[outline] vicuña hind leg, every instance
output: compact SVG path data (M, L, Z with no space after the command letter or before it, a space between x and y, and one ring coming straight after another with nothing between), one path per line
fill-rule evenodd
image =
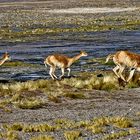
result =
M56 67L53 67L52 73L53 77L55 77L57 80L57 76L54 74Z

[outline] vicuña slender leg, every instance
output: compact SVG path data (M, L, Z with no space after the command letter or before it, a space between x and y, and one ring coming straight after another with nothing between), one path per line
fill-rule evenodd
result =
M120 77L118 73L117 74L117 69L118 71L120 67L117 65L113 70L115 74L116 74L119 79Z
M50 69L49 73L52 79L54 80L53 73L53 67L50 67Z
M123 75L122 74L125 68L124 66L120 66L119 72L118 73L122 80L125 81L126 81Z
M53 67L52 74L57 80L57 76L54 74L56 67Z
M127 80L128 83L132 78L134 74L135 70L136 69L132 69L130 72L129 76Z
M71 69L69 68L67 68L68 72L68 76L70 76Z
M64 75L64 68L61 68L62 74L60 77L60 80Z
M46 68L47 68L47 64L44 62Z

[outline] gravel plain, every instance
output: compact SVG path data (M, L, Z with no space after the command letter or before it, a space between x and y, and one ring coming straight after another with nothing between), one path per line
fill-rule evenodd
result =
M0 55L6 51L7 51L11 54L13 62L26 62L13 67L6 65L2 66L0 75L2 80L13 81L23 81L49 78L48 71L44 68L43 61L46 56L55 52L59 52L70 55L71 53L76 54L81 50L87 51L89 55L88 58L83 59L84 64L80 61L73 66L73 70L77 72L80 71L85 71L90 72L98 69L102 71L105 70L111 70L112 66L110 67L94 62L89 63L88 59L103 57L120 49L133 51L139 53L140 49L139 45L140 29L138 24L136 30L112 30L102 31L72 32L63 32L56 34L30 35L32 36L22 36L23 40L15 35L14 37L4 36L1 35L0 40ZM24 29L48 28L49 29L62 28L66 29L74 28L78 25L87 26L87 24L91 19L91 25L94 18L97 19L97 23L98 25L98 19L118 17L117 21L106 21L110 24L122 25L120 16L127 18L133 21L133 19L140 20L140 0L51 0L46 1L36 0L24 1L14 0L10 1L6 0L0 0L0 22L1 30L7 30L7 25L13 32L22 32L20 27L24 27ZM124 140L140 140L140 88L136 88L132 89L117 90L110 91L75 89L78 92L82 92L88 98L82 99L78 99L60 98L61 102L60 103L48 102L46 94L40 93L38 94L44 99L46 99L46 103L42 108L36 109L20 109L10 105L12 112L6 112L0 109L0 132L5 131L2 124L12 124L17 122L21 123L34 124L46 123L53 124L56 119L68 119L76 122L93 120L93 118L97 118L109 116L109 117L120 116L130 118L133 122L132 128L136 129L138 133L130 134L123 136L119 136L115 139ZM18 131L19 139L24 140L29 140L31 137L41 135L51 135L57 140L65 140L64 132L74 130L81 131L80 137L86 140L103 140L106 135L119 132L120 131L128 131L130 128L123 128L119 129L111 125L106 125L106 131L98 134L88 131L84 127L73 129L69 128L46 132L28 132ZM32 26L32 21L34 21L34 26ZM109 140L114 138L108 138Z

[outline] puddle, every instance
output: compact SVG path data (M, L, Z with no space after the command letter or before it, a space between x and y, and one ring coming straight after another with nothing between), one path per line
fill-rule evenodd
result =
M40 74L34 73L28 73L26 74L22 73L18 73L20 74L16 74L11 77L11 78L13 81L17 81L24 82L28 80L32 80L45 79L49 77L44 75L46 74L42 75L40 72Z

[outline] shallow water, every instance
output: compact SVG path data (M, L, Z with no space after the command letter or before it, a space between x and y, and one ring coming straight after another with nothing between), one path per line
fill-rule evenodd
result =
M71 35L69 34L71 33L61 34L53 39L45 38L47 39L39 42L23 43L12 43L0 42L0 55L6 51L10 53L11 57L11 61L20 61L32 64L39 64L39 66L33 67L23 67L19 66L15 67L1 66L1 70L0 75L1 79L14 80L23 81L30 80L34 80L42 78L47 78L49 77L48 72L49 68L46 70L43 63L45 57L46 57L51 54L56 53L61 53L65 54L69 56L73 56L77 54L79 51L84 50L88 53L88 57L84 57L72 66L72 71L93 71L98 69L103 70L108 69L112 69L107 66L96 63L95 62L91 63L87 63L87 60L96 58L105 57L109 54L115 52L119 50L127 50L132 51L138 53L140 53L140 31L109 31L105 32L101 32L75 33ZM59 70L56 74L60 74Z

